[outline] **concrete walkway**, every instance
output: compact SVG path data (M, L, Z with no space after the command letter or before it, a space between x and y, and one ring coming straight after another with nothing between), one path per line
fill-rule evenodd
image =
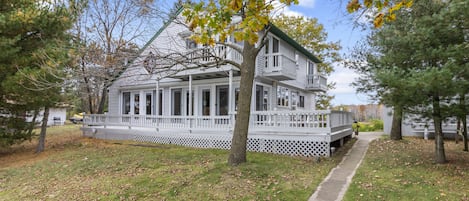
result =
M362 161L368 148L369 142L379 137L384 133L380 132L363 132L358 135L358 139L351 149L344 157L344 158L338 166L334 168L320 185L314 193L309 199L309 201L338 201L342 200L344 195L348 188L357 168L358 168Z

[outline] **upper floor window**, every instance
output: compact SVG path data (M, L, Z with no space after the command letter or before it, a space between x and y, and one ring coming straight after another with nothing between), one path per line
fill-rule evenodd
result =
M308 66L307 70L308 70L307 74L311 74L309 75L314 74L315 74L314 71L314 64L315 66L314 62L310 61L308 61L307 68Z
M267 41L264 48L265 48L265 54L274 53L278 53L279 51L279 40L277 38L273 37L269 38L271 39L267 39Z
M197 43L193 40L189 38L186 38L185 43L186 41L186 49L193 49L197 48Z
M279 51L279 40L274 37L272 39L272 53L278 53Z

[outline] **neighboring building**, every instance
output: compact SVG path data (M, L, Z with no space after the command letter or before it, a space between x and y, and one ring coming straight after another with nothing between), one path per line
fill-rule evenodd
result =
M369 121L375 119L381 119L382 117L382 111L383 105L379 104L368 104L364 105L350 105L342 106L349 109L349 111L353 113L353 118L358 121L363 122Z
M414 120L416 119L411 117L416 115L405 115L401 125L402 129L402 136L409 136L424 137L424 133L427 132L429 137L434 137L434 128L433 121L429 120L430 121ZM442 129L445 137L454 138L457 130L457 122L453 117L442 123ZM393 112L392 108L387 107L383 107L382 112L382 117L384 125L383 130L385 134L389 134L391 130L392 124ZM469 127L469 123L465 126ZM469 120L469 115L468 118Z
M50 126L60 125L64 125L64 124L66 120L66 108L64 107L59 107L55 108L51 108L49 109L49 113L47 125ZM41 110L36 118L36 122L40 123L41 122L42 122L44 111L45 110ZM27 122L31 122L33 120L33 116L32 113L26 116L26 120Z
M241 74L239 69L226 62L214 68L196 67L192 64L214 63L217 59L213 55L222 59L228 59L238 63L242 62L242 55L228 46L218 45L212 48L197 44L188 37L192 34L185 25L173 20L163 26L143 49L140 55L113 83L109 89L109 111L106 116L92 115L84 119L86 125L124 125L151 128L156 128L157 136L153 133L143 137L132 134L131 139L162 142L182 132L189 132L189 134L179 138L194 138L196 131L206 134L216 132L223 136L210 136L218 142L211 141L199 146L229 148L231 137L223 133L231 133L234 125L234 116L237 110L237 101ZM333 114L329 111L314 111L316 94L327 91L327 78L318 72L316 63L320 62L317 58L274 25L268 34L268 42L257 57L251 108L252 113L250 131L251 140L264 144L280 140L284 143L289 140L300 143L304 142L305 136L310 142L312 135L290 136L294 133L314 133L322 135L314 139L328 140L327 142L311 143L306 146L316 155L329 155L329 148L331 141L339 140L351 135L351 118L347 112L338 112ZM278 151L284 154L303 155L312 155L307 151L303 154L292 147L290 151ZM316 143L325 147L327 151L314 151ZM169 66L174 62L173 71L159 71L164 67ZM231 38L226 39L232 45L242 45ZM176 144L195 146L193 142L180 142ZM252 150L274 152L263 148L252 148ZM95 128L91 133L107 132ZM133 132L118 130L124 135ZM329 135L339 133L334 138ZM332 128L332 124L336 124L337 128ZM222 145L214 145L220 141ZM257 139L252 138L258 133ZM272 135L278 139L272 140Z

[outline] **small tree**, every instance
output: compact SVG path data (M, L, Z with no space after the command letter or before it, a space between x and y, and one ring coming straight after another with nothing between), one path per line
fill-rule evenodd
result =
M57 62L62 60L60 55L66 55L68 52L61 48L64 41L68 41L68 34L65 32L70 28L75 12L72 2L66 3L57 3L41 4L36 1L8 1L2 3L2 11L0 14L1 27L0 40L8 42L0 43L6 55L1 54L0 59L1 78L0 91L0 108L2 111L2 121L6 119L0 130L1 132L2 141L9 145L13 143L18 143L31 138L33 134L32 129L35 123L37 113L41 108L50 104L54 99L47 93L39 93L33 82L26 78L35 73L43 74L49 72L42 69L45 66L54 66ZM29 123L25 122L25 116L30 112L34 113L33 122ZM55 91L47 87L40 90Z
M449 117L454 115L450 110L458 93L458 86L467 82L456 79L459 72L463 72L466 67L463 62L465 57L460 56L462 52L467 52L467 42L463 30L457 28L457 24L463 21L464 16L464 8L467 8L467 2L460 1L442 2L433 1L425 2L418 1L410 10L400 10L396 15L396 20L388 24L381 29L374 32L371 38L371 44L377 51L367 58L366 72L370 73L374 88L379 89L378 94L385 102L398 107L409 113L417 114L422 117L433 120L435 131L435 162L440 163L446 162L443 140L442 123Z
M153 0L138 1L136 0L94 0L92 1L85 1L77 7L83 10L74 26L74 44L76 51L74 52L75 64L72 69L74 77L76 81L78 93L83 101L83 109L89 113L96 113L101 114L105 112L107 97L107 90L114 78L122 72L127 63L135 58L138 52L138 48L137 43L140 38L144 37L144 33L156 26L149 26L147 22L158 23L162 17Z

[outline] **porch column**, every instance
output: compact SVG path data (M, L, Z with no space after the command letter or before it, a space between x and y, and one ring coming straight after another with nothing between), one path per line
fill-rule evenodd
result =
M233 72L231 69L229 72L229 81L228 104L228 113L230 120L229 118L230 123L230 127L233 128L234 126L234 119L232 99L233 95L231 94L234 92L233 89L232 78L233 80Z
M155 105L156 109L155 110L155 115L159 115L159 103L160 105L159 101L160 97L159 96L159 80L157 80L156 85L156 92L155 97L156 95Z
M146 115L146 110L145 112L146 106L146 95L144 91L142 90L140 90L139 93L139 115Z
M233 110L232 104L233 100L232 102L233 85L232 83L233 81L232 82L233 77L233 73L231 69L229 72L229 85L228 102L228 114L231 115Z
M160 114L159 113L159 106L160 102L159 104L160 99L159 94L160 96L159 89L160 91L159 86L159 78L156 83L156 92L155 96L156 96L155 104L156 110L155 108L156 124L156 130L159 131L159 122L158 118L161 118L157 116Z
M271 110L272 110L276 111L278 106L277 104L277 100L278 96L277 91L278 83L275 81L272 82L272 86L271 103L272 103L270 109Z
M192 75L189 75L189 98L188 96L189 100L188 107L189 108L188 115L188 116L192 116L193 115L192 112Z

